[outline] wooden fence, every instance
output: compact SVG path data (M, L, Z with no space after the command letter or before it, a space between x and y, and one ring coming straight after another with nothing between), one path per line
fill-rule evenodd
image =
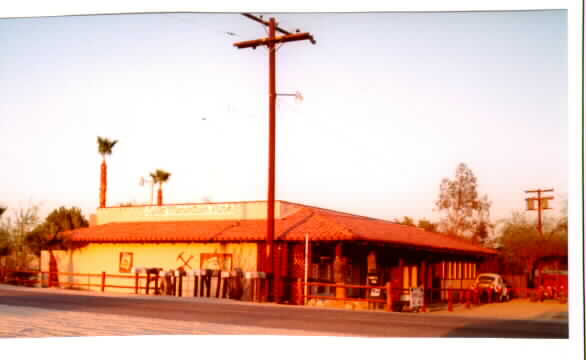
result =
M143 293L147 295L151 293L157 295L183 296L186 281L191 283L193 291L189 294L195 297L206 297L227 298L235 288L231 284L235 277L219 271L202 270L200 275L190 276L167 271L167 275L153 274L141 274L137 273L130 275L107 274L106 272L93 273L50 272L44 271L20 270L0 268L0 282L4 283L8 282L18 285L39 285L43 287L52 287L76 289L86 289L99 288L102 293L112 288L119 289L128 289L130 293L138 294ZM258 302L267 301L267 282L264 278L252 276L248 277L250 286L249 294L251 301ZM108 279L127 279L127 284L123 285L110 283ZM70 281L61 281L60 277L69 277ZM211 285L214 279L215 286Z
M128 289L130 293L139 294L144 290L144 294L149 294L152 290L155 295L183 296L185 281L193 283L192 297L208 297L225 298L230 297L230 291L234 291L233 282L236 278L226 272L203 270L196 276L189 276L183 273L171 272L164 276L158 274L149 274L117 275L104 272L98 273L78 273L37 271L0 268L0 282L9 282L19 285L39 285L43 287L61 287L83 289L99 288L102 293L110 288L123 289ZM383 286L355 285L318 282L307 282L308 289L313 286L330 287L337 289L365 289L367 294L374 289L378 289L381 295L363 298L339 296L327 296L304 293L305 282L298 278L297 283L297 304L306 304L309 299L316 299L340 301L351 301L366 302L370 304L383 304L386 311L392 311L409 303L403 295L409 295L411 289L403 288L392 288L390 281ZM490 292L475 291L470 289L425 288L421 310L425 311L435 298L447 299L448 311L453 311L453 304L465 304L468 308L473 304L478 304L482 301L491 302L497 301ZM548 294L543 288L534 289L526 288L510 288L513 298L529 298L535 301L542 300L547 297L558 299L562 302L567 301L567 289L555 289L553 293ZM246 276L249 281L249 296L251 302L265 302L268 298L268 279L264 277ZM108 279L126 279L128 284L124 285L108 283ZM66 276L75 281L69 281L65 282L54 279L60 276ZM215 277L215 292L212 293L212 281ZM441 294L436 298L434 294Z

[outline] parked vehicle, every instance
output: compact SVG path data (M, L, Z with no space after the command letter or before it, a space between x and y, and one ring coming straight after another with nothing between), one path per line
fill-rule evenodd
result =
M510 288L499 274L491 273L480 273L477 278L474 286L482 293L486 294L486 295L491 297L493 301L509 301L511 297L511 293Z

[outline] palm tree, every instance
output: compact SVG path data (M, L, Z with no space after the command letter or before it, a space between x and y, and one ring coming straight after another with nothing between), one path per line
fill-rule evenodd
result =
M150 174L151 178L152 178L154 183L159 185L157 201L158 206L162 205L163 201L163 194L162 189L163 183L168 182L170 175L171 177L171 173L165 171L158 168L155 172Z
M113 146L119 141L115 140L109 140L108 138L104 138L97 136L98 147L98 151L100 155L102 155L103 160L101 165L100 198L100 208L106 207L107 178L107 172L106 155L111 155Z

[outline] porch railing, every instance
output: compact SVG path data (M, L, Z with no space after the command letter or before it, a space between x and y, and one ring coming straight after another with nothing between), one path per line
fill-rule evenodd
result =
M410 301L401 300L401 295L409 295L411 289L405 288L393 288L389 281L383 286L356 285L336 283L310 282L305 283L300 278L297 282L297 304L306 304L309 299L317 299L339 301L353 301L385 304L385 311L393 311L395 304L399 304L404 305ZM439 298L441 303L447 303L447 311L453 311L454 304L465 304L467 309L474 305L478 305L482 302L491 303L496 302L500 299L491 291L468 289L446 288L425 288L423 294L423 303L420 309L425 312L430 305L435 303L432 299ZM307 283L308 289L312 286L318 286L334 288L349 289L354 288L370 290L371 289L379 289L384 295L379 298L365 297L323 296L303 292ZM563 303L567 302L567 289L553 289L548 290L541 288L536 289L528 288L509 288L511 297L516 298L528 298L534 301L542 301L546 298L556 299ZM547 291L551 292L547 298ZM435 298L434 294L439 294Z

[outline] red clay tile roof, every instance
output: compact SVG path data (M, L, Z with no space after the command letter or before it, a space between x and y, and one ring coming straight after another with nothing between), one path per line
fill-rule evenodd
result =
M496 254L496 251L456 238L382 220L304 206L301 210L288 217L275 221L275 238L286 241L303 241L308 233L312 241L353 241L358 240L385 243L396 246L469 253L480 255ZM212 220L206 221L141 222L112 223L60 233L61 238L77 242L106 242L110 243L131 242L217 242L266 241L266 224L265 220Z

